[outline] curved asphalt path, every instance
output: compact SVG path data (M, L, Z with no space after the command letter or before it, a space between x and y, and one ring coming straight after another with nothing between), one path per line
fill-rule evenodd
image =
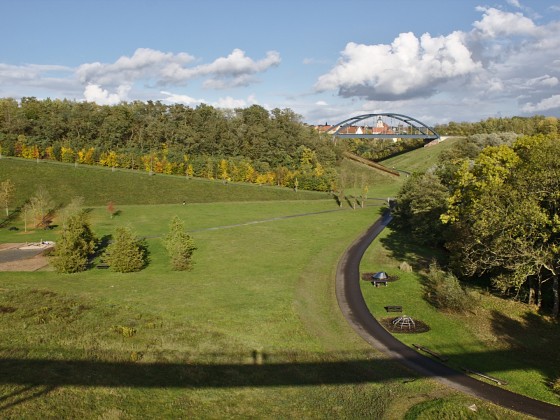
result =
M388 332L379 323L371 314L367 307L360 289L359 268L360 262L365 251L378 234L385 228L392 219L391 215L387 212L384 216L377 220L364 234L354 241L346 251L339 262L336 275L336 294L339 305L343 314L349 323L363 339L375 348L423 376L434 378L455 389L510 409L544 419L560 419L560 406L543 402L482 382L419 353L397 340Z

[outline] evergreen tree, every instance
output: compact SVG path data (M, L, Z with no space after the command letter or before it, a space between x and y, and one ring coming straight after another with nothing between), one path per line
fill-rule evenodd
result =
M164 244L169 254L172 267L175 270L182 271L192 269L192 255L196 248L193 240L184 230L184 223L176 215L172 220L170 226L170 231L164 240Z
M83 271L87 268L89 257L93 254L95 249L96 239L90 228L89 223L85 217L85 213L79 212L69 217L63 224L59 239L56 243L54 254L51 260L52 264L58 272L67 273L71 273Z
M138 271L142 269L147 264L147 247L143 240L137 239L133 234L130 228L124 227L118 227L114 236L113 242L108 246L105 256L105 260L113 271L124 273Z

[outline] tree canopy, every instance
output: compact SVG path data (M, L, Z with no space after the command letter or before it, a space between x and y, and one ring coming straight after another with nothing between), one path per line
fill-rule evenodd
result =
M512 291L517 295L523 290L528 291L529 301L541 304L546 301L551 303L553 316L558 317L560 303L558 289L558 278L560 274L560 160L560 137L556 134L519 137L518 139L481 137L470 140L444 155L438 168L427 174L413 176L400 191L396 218L400 225L412 231L420 243L444 244L450 255L451 267L464 277L481 277L489 280L494 287L504 292Z
M203 104L193 108L179 104L169 105L151 101L126 103L110 106L104 106L93 103L25 97L19 102L13 99L0 99L0 145L3 154L31 159L49 159L65 162L144 170L154 173L162 173L265 184L274 184L291 187L296 177L300 177L300 188L329 190L337 175L330 171L311 171L317 167L332 168L340 157L334 144L327 136L302 123L301 117L289 109L275 109L269 111L258 105L232 110L219 109ZM307 170L301 166L302 147L313 152L316 166ZM302 182L305 177L313 180Z

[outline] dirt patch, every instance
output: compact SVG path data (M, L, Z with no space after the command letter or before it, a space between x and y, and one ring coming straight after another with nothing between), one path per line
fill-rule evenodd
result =
M403 333L408 334L421 333L426 332L430 330L430 328L427 324L422 321L418 320L414 320L415 327L410 329L406 327L401 328L400 326L395 326L392 322L399 317L391 317L389 318L384 318L379 321L383 326L387 330L392 333Z
M30 248L29 244L23 243L8 243L4 244L0 244L0 271L36 271L49 265L48 259L45 254L52 250L52 246L34 247Z

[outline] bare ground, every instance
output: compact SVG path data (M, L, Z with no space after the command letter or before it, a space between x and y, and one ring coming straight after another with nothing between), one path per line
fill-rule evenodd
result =
M48 258L43 254L50 248L45 248L32 251L18 249L21 247L27 245L24 243L7 243L3 244L0 244L0 272L4 271L36 271L45 267L48 266Z

